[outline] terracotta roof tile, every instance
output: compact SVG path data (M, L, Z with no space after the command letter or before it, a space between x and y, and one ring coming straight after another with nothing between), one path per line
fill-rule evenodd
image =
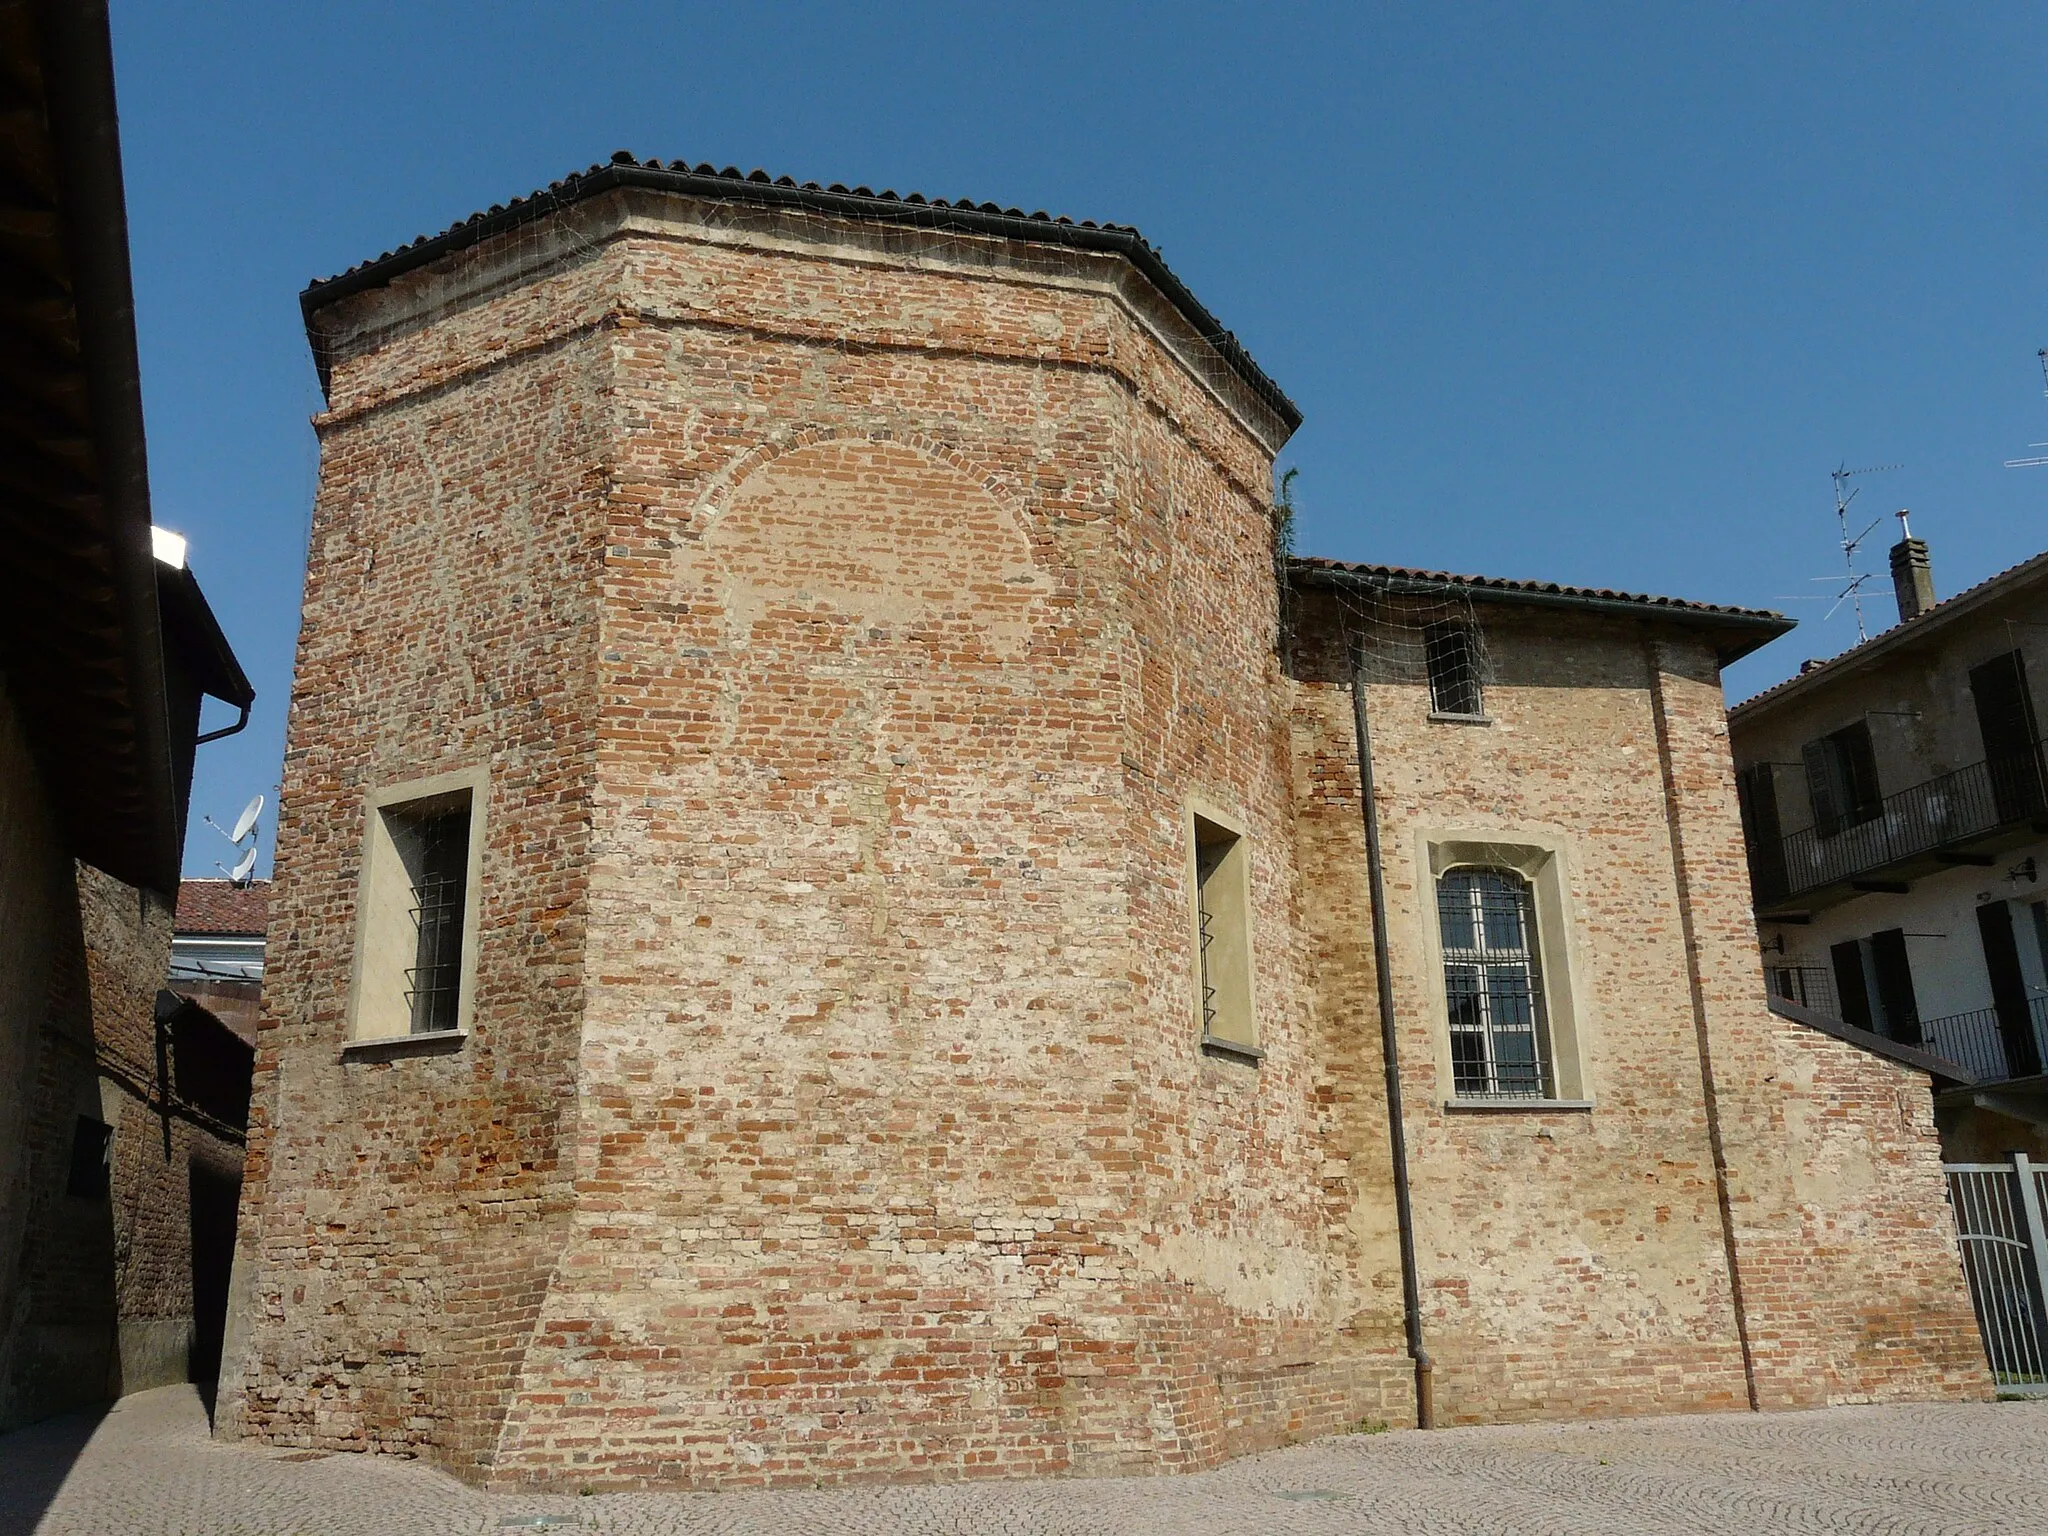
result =
M522 197L486 209L328 278L314 279L300 296L310 330L312 314L345 295L375 287L391 277L617 186L647 186L697 197L812 209L832 214L1042 241L1124 255L1136 265L1241 379L1293 430L1302 419L1298 408L1164 262L1160 252L1131 226L1065 217L965 198L952 200L837 183L797 182L791 177L676 160L642 159L621 149L605 164L593 165Z
M1378 564L1341 561L1322 557L1297 557L1292 563L1298 568L1334 571L1406 584L1437 585L1474 590L1648 606L1686 613L1761 622L1776 621L1790 629L1792 621L1773 611L1707 603L1671 597L1565 585L1559 583L1462 574Z
M186 879L181 881L173 931L183 934L262 935L266 930L269 881L259 880L239 888L227 879Z
M2048 550L1998 572L1919 613L1827 659L1808 662L1804 671L1732 706L1730 715L1740 714L1816 682L1836 675L1843 669L1925 632L1930 627L1997 595L1995 589L2048 573Z

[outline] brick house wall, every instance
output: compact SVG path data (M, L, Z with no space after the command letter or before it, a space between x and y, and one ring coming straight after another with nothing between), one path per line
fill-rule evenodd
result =
M1186 1468L1368 1419L1411 1423L1346 695L1279 662L1269 477L1286 426L1116 257L630 191L609 192L334 302L314 317L330 388L279 831L232 1381L223 1385L222 1431L279 1444L410 1451L496 1484L698 1487ZM1473 1419L1745 1401L1644 636L1621 625L1502 636L1518 667L1493 742L1401 726L1388 741L1394 923L1420 923L1415 835L1434 816L1538 821L1574 844L1597 955L1599 1109L1505 1121L1446 1115L1422 1073L1410 1091L1431 1327L1453 1416ZM417 777L488 770L475 1010L467 1039L348 1049L347 996L367 795ZM1259 1060L1198 1048L1189 809L1241 825L1249 856ZM1430 1059L1427 970L1404 942L1398 983L1417 1061ZM1742 979L1715 950L1707 989L1740 1018ZM1703 842L1723 810L1704 778Z
M232 1210L242 1151L235 1138L186 1114L165 1079L170 1058L159 1053L153 1004L170 955L170 903L22 837L32 818L0 815L16 845L42 858L39 902L6 932L35 934L38 948L8 975L36 989L16 1003L31 1028L10 1040L18 1064L7 1191L11 1245L1 1250L8 1307L0 1347L0 1429L151 1387L193 1379L195 1328L193 1200ZM81 1193L71 1187L73 1147L80 1119L110 1126L105 1188ZM32 810L39 793L31 766L16 758L4 808Z
M1369 691L1425 1325L1443 1423L1746 1407L1749 1391L1702 1068L1698 1017L1704 1014L1728 1169L1734 1252L1761 1407L1985 1393L1986 1375L1945 1202L1925 1076L1774 1016L1763 1003L1714 659L1705 646L1647 636L1638 621L1487 606L1478 612L1497 674L1486 693L1487 727L1431 720L1425 687L1372 684ZM1426 842L1448 836L1557 841L1573 923L1576 1032L1589 1110L1453 1109ZM1308 598L1300 620L1295 738L1303 778L1303 867L1316 869L1325 1005L1364 1049L1352 1144L1364 1150L1367 1204L1386 1210L1384 1115L1353 720L1343 648L1348 618L1328 599ZM1380 1270L1391 1277L1396 1255L1382 1236Z
M566 1233L571 1197L596 735L597 608L612 347L574 273L541 301L524 289L338 367L320 429L322 455L277 835L245 1199L230 1335L247 1375L222 1387L223 1432L265 1433L296 1443L407 1451L430 1445L457 1466L486 1461ZM478 764L490 767L475 1029L464 1051L396 1060L342 1057L366 789ZM476 366L455 369L446 357L467 348Z

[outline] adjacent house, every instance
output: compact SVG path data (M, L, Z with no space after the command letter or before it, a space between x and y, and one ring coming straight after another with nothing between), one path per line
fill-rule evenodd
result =
M276 854L242 1230L217 1432L282 1446L410 1453L503 1486L720 1486L1184 1469L1337 1428L1989 1395L1944 1196L1924 1052L1860 1043L1770 1009L1753 932L1719 669L1790 627L1775 614L1638 594L1284 556L1271 471L1300 411L1135 231L998 207L621 157L308 288L301 301L327 404Z
M110 49L103 4L0 5L0 56L8 61L10 130L0 142L0 331L6 386L0 393L0 543L0 1080L0 1429L150 1385L211 1377L209 1358L223 1318L246 1102L247 1047L164 1004L172 915L202 695L246 712L254 695L186 563L184 541L151 525ZM243 1102L233 1102L239 1051Z
M205 1006L253 1047L256 1037L267 925L268 880L238 882L231 879L188 878L181 881L173 920L168 986L182 997Z
M2035 698L2048 661L2048 553L1937 603L1926 546L1906 529L1891 554L1899 624L1736 708L1730 715L1764 961L1777 1008L1926 1062L1973 1302L1998 1384L2019 1392L2048 1392L2048 1215L2048 855L2048 777Z
M1900 623L1731 710L1728 724L1747 822L1757 921L1774 994L1953 1062L1962 1069L1937 1105L1945 1143L1956 1162L2018 1148L2048 1157L2048 799L2036 694L2048 670L2048 554L2037 556L1942 602L1934 602L1926 545L1909 535L1894 550Z

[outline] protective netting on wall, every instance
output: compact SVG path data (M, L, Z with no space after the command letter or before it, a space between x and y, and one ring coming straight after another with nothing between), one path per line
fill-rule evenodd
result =
M1399 588L1349 584L1333 589L1349 651L1357 657L1361 677L1367 684L1427 686L1433 690L1432 708L1441 714L1482 715L1484 690L1494 679L1484 631L1467 590L1451 583L1431 583L1404 578Z

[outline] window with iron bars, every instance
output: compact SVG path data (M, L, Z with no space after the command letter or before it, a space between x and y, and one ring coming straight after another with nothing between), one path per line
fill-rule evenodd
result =
M1531 888L1519 874L1506 870L1457 868L1439 877L1437 896L1455 1094L1462 1098L1545 1099L1555 1095L1536 934L1535 907Z
M457 807L410 815L396 834L411 880L411 915L417 931L413 965L406 969L406 997L412 1034L448 1031L457 1027L462 973L462 949L469 852L470 814L466 799Z

